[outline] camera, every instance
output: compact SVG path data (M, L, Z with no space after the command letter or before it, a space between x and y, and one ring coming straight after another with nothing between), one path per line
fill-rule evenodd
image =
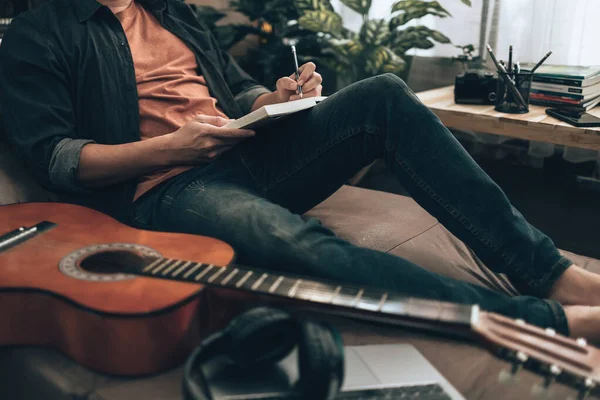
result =
M468 71L455 77L455 103L460 104L469 104L494 105L497 98L497 87L498 77L492 73L480 71Z

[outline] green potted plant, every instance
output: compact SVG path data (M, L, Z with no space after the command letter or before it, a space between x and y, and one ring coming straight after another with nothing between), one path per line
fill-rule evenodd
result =
M298 51L299 61L303 63L322 54L322 47L327 44L321 40L316 33L302 28L297 23L300 13L293 0L230 0L228 11L240 12L250 20L250 24L238 24L222 25L217 23L227 14L208 6L193 6L199 19L213 31L220 45L224 50L228 50L248 35L255 35L258 39L258 46L250 46L244 56L240 57L238 61L243 68L260 83L273 89L277 78L292 74L294 65L290 45L294 44ZM335 82L335 74L324 66L319 71L325 75L326 82ZM325 85L324 94L330 94L336 89L334 84Z
M407 26L408 22L430 15L443 18L452 16L438 1L406 0L395 1L391 9L391 18L383 19L373 19L369 17L373 0L341 0L342 3L360 14L363 20L362 26L358 32L351 31L343 26L343 19L334 9L329 0L294 0L301 15L298 22L300 27L318 33L326 44L320 57L316 57L319 63L337 71L342 86L372 76L388 72L396 74L406 79L409 70L407 52L412 49L429 49L437 43L450 43L450 39L440 32L421 25L415 26ZM472 0L459 0L470 7Z

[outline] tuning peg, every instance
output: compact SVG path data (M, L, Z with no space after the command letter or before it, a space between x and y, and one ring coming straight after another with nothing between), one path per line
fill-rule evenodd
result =
M596 382L589 378L587 378L583 383L579 391L578 398L578 400L584 400L591 392L596 386L597 384Z
M519 379L517 375L523 367L523 366L528 360L528 356L520 351L515 354L510 371L505 369L500 372L498 378L500 383L504 384L511 383L517 383Z
M559 367L555 365L551 365L548 370L542 385L537 384L532 387L532 395L538 398L546 398L550 397L550 386L554 383L557 378L562 372L562 371Z

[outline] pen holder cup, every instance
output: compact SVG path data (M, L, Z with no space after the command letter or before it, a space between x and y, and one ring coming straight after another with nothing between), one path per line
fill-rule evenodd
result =
M497 98L496 103L495 110L501 112L508 113L521 114L529 112L529 103L533 74L529 73L508 74L502 72L498 72ZM510 87L508 80L513 83L518 92L521 96L521 99L518 98Z

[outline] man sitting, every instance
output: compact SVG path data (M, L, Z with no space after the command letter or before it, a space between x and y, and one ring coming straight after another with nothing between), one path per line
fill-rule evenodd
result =
M175 0L52 0L16 19L5 36L0 52L0 93L9 138L22 153L40 183L81 204L101 210L125 222L148 229L206 235L223 240L236 248L241 262L260 267L314 275L341 282L389 289L409 295L462 303L479 303L481 308L596 341L600 335L600 277L583 270L562 256L549 238L530 225L510 203L499 187L484 173L437 118L398 77L388 74L359 82L328 98L310 111L299 113L257 132L224 128L230 118L237 118L264 105L299 99L298 84L303 86L305 96L320 96L323 82L313 63L303 65L299 83L288 77L279 79L274 93L257 84L222 51L185 3ZM300 216L332 194L354 174L377 158L382 158L415 200L465 243L494 271L507 274L526 296L512 297L426 271L399 257L351 245L314 220Z

